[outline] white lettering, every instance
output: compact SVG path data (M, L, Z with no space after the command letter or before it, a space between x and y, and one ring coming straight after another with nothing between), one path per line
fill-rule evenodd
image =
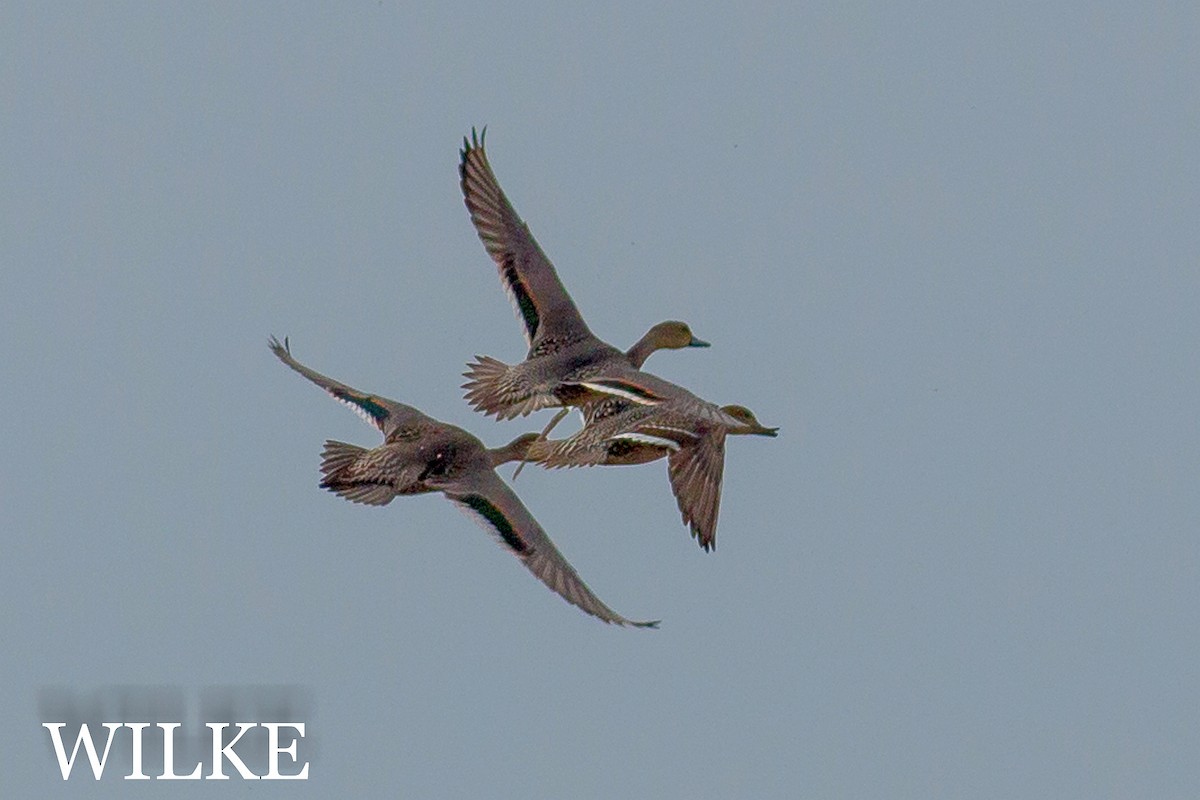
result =
M162 728L164 732L163 759L163 774L158 778L166 780L192 780L201 779L202 764L198 762L194 771L187 775L178 775L174 773L174 730L183 723L159 723L158 727Z
M66 723L43 723L43 727L49 730L62 776L64 781L68 779L82 742L96 780L100 780L111 746L115 732L118 728L122 727L122 723L102 723L108 730L108 735L102 758L98 755L87 724L82 724L69 760L66 756L61 736L61 730Z
M256 727L256 723L250 723L235 723L239 729L237 734L228 745L222 747L222 731L226 726L222 723L206 723L212 732L213 762L211 771L205 778L224 780L230 778L222 772L222 761L227 758L244 780L258 779L258 776L248 769L242 760L232 749L249 728Z
M150 723L125 723L132 731L132 771L130 775L125 776L125 779L147 780L151 777L142 772L142 732Z
M98 723L107 729L107 737L102 755L98 751L87 723L82 724L69 757L64 744L62 732L67 723L42 723L49 733L62 778L68 781L82 745L96 780L101 780L118 728L127 727L132 731L131 748L132 770L125 780L198 780L202 779L227 780L231 777L223 772L223 762L228 760L243 780L308 780L310 761L300 763L298 773L281 773L280 768L280 754L286 754L295 766L298 761L298 741L305 737L306 723L264 723L246 722L205 724L211 733L213 758L211 772L203 776L203 760L199 761L189 774L175 773L175 731L183 725L179 722L156 723L163 732L163 771L162 775L150 776L144 773L144 730L152 725L146 722L123 723L115 722ZM235 748L246 732L261 724L268 732L267 773L260 776L249 769ZM230 742L222 747L224 729L235 724L238 729ZM287 746L280 746L280 730L286 728L295 731Z
M296 750L298 738L303 738L305 734L305 723L262 723L268 730L269 771L263 779L285 779L308 780L309 762L305 761L300 773L284 775L279 772L279 753L287 753L295 763L297 757ZM282 726L295 729L298 734L287 748L279 748L279 730Z

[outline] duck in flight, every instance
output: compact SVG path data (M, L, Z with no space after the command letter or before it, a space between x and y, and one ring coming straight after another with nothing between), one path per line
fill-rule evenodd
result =
M502 191L488 161L482 139L473 128L470 141L464 138L460 157L460 182L464 200L480 239L497 266L502 283L522 323L528 350L525 360L513 366L487 356L478 356L468 366L465 397L475 410L507 420L547 407L564 407L541 434L544 438L571 406L584 406L606 396L620 398L634 404L651 405L664 401L678 386L640 371L645 360L656 350L707 347L708 343L695 337L686 323L671 320L654 326L630 349L623 352L594 336L561 282L554 267Z
M573 436L560 440L537 439L529 446L524 460L552 468L608 464L642 464L666 457L669 481L684 523L705 551L714 550L723 471L725 439L727 435L758 435L775 437L779 429L762 426L749 409L735 405L718 407L683 390L663 403L655 405L625 405L610 413L594 416Z
M282 362L355 411L383 435L384 443L372 449L331 440L326 442L323 453L321 486L355 503L386 505L399 495L439 492L469 513L540 580L568 602L607 623L654 628L659 622L635 622L622 617L596 598L513 491L495 472L495 466L524 458L536 435L526 434L499 448L490 449L467 431L428 416L412 407L380 396L364 393L309 369L292 357L286 338L282 344L272 336L269 347Z

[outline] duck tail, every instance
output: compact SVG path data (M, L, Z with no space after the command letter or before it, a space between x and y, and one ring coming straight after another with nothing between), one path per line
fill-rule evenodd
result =
M545 466L549 467L548 461L554 452L554 447L556 443L550 440L539 438L529 444L523 460L528 463L539 463Z
M557 440L540 438L530 444L524 460L528 463L536 463L547 469L557 469L589 466L605 463L602 449L598 453L594 449L577 447L571 438Z
M527 415L533 411L545 406L537 395L533 395L511 366L491 357L477 355L476 360L467 364L468 370L462 374L469 380L460 387L465 389L465 398L474 410L505 420Z
M384 506L394 498L396 492L390 484L371 474L370 469L365 469L361 459L368 452L366 448L334 440L326 440L322 455L321 471L323 476L319 486L353 502Z

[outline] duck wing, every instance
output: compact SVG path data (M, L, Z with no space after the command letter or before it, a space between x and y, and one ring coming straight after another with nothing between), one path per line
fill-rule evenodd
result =
M640 627L656 627L659 622L634 622L616 613L595 596L554 545L548 536L512 490L490 469L481 469L456 479L441 488L448 498L471 515L509 550L541 581L568 602L607 623Z
M375 395L365 393L320 374L297 361L290 353L290 347L287 339L282 343L272 335L269 341L270 350L285 364L314 383L335 399L342 403L384 434L402 428L411 428L437 424L434 420L413 407Z
M720 429L711 429L688 444L670 453L668 457L668 477L683 519L702 548L707 551L715 549L716 526L719 509L723 470L725 431Z
M460 165L460 183L467 209L486 250L496 263L502 283L522 321L527 345L545 341L570 342L591 336L590 331L559 278L553 265L542 250L503 192L489 164L483 144L483 135L477 137L473 128L470 142L464 137Z

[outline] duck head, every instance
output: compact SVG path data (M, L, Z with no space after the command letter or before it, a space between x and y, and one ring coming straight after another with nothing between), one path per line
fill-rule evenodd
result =
M687 323L680 321L664 321L652 327L647 334L656 344L659 349L681 349L687 347L709 347L711 343L696 338Z
M779 429L778 427L767 427L760 424L753 413L748 408L738 405L728 405L721 407L721 411L742 423L739 427L730 429L729 434L749 434L776 437Z
M660 349L680 349L688 347L710 347L709 343L696 337L684 321L663 321L651 328L626 354L636 368L640 368L650 354Z

